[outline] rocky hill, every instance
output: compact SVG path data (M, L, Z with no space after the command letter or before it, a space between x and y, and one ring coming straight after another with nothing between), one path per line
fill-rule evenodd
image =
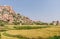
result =
M11 6L0 6L0 20L4 21L11 24L15 23L16 24L32 24L34 22L28 18L29 17L23 16L20 14L15 12Z

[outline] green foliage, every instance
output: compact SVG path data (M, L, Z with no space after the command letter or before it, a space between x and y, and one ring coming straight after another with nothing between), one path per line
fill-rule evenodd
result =
M50 37L47 39L60 39L60 36L55 36L54 37Z
M16 25L20 24L20 22L15 21L13 22L15 26Z
M4 24L2 23L0 23L0 26L4 26Z
M48 25L48 23L36 22L34 23L37 25Z
M53 25L53 23L48 24L51 25Z
M33 23L29 24L31 23L22 23L22 25L33 25Z
M24 29L34 29L45 28L50 26L33 26L35 27L29 26L15 26L13 27L17 30Z
M4 24L5 22L1 20L0 21L0 26L4 26Z
M8 30L2 30L4 29L0 30L0 32L3 32Z

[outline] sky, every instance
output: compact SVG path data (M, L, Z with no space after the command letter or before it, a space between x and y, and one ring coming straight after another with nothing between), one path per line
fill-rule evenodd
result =
M8 5L13 7L14 11L28 17L33 20L37 20L45 22L50 22L54 20L55 22L55 20L59 20L60 22L60 0L0 0L0 5Z

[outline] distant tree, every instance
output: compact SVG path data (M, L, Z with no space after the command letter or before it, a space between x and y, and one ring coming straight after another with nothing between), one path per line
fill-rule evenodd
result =
M16 21L12 22L15 24L13 25L18 25L20 23Z
M48 24L51 25L53 25L53 23Z
M40 22L34 22L34 24L39 25L48 25L48 23Z
M59 25L59 21L55 21L57 22L56 25Z

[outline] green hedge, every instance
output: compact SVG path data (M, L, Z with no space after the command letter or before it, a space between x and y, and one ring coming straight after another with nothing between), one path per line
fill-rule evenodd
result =
M23 29L35 29L46 28L50 26L14 26L14 29L18 30Z

